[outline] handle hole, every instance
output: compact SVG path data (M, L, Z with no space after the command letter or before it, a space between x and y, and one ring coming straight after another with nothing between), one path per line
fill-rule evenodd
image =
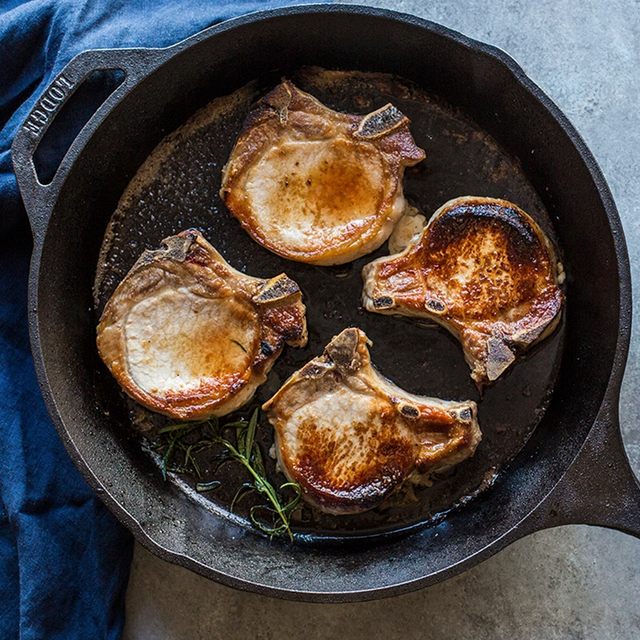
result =
M125 80L125 72L119 69L97 70L88 76L69 98L57 114L42 138L32 157L39 182L43 185L47 185L51 183L61 162L75 138L91 117L111 94Z

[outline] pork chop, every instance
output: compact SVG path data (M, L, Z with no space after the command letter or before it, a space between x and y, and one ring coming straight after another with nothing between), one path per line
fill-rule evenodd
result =
M266 375L286 343L295 346L305 346L307 338L305 311L298 285L283 274L266 281L245 275L231 267L197 230L188 230L165 239L161 249L144 252L119 285L105 306L97 331L97 346L101 357L125 392L146 407L174 418L188 420L225 415L245 404L266 379Z
M557 259L553 245L535 221L515 205L505 200L466 196L449 201L436 212L418 237L402 253L377 259L365 266L362 273L364 281L363 303L368 311L432 319L446 328L460 341L473 378L480 387L494 382L514 361L517 355L549 335L557 325L565 299L559 285L564 277L562 266Z
M389 104L365 116L340 113L332 110L285 80L256 104L245 123L244 128L224 169L220 194L227 207L256 242L279 255L297 261L322 265L331 265L349 262L378 248L388 237L407 206L403 193L404 167L414 165L424 158L424 152L416 146L409 130L409 121L397 108Z
M263 407L275 431L278 463L289 480L300 484L305 499L325 512L333 514L357 513L373 508L408 480L418 483L428 481L429 475L458 464L473 454L481 438L474 401L452 402L410 394L387 380L372 366L367 345L371 344L361 329L347 328L330 342L321 356L313 359L288 379L283 386Z

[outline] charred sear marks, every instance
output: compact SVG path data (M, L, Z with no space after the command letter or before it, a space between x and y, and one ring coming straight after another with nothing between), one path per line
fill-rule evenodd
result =
M501 207L490 207L483 203L475 207L466 205L452 210L434 220L424 250L425 267L432 261L433 265L448 266L453 269L459 264L472 259L479 268L479 277L490 280L495 278L495 273L516 274L537 269L540 262L549 264L549 257L541 239L534 233L533 228L512 210Z
M515 205L503 200L475 197L462 197L447 203L436 212L418 239L400 254L376 260L363 268L364 288L363 301L368 310L380 313L393 313L434 319L452 332L461 342L474 379L480 386L495 381L526 348L552 331L556 325L564 299L559 283L562 273L552 245L535 221ZM389 299L393 300L393 306L380 303Z
M412 451L401 438L389 434L394 431L390 416L378 416L369 414L348 423L333 424L334 429L327 429L327 421L306 419L300 426L299 453L292 466L292 471L301 481L305 492L311 495L318 504L334 511L338 504L347 512L365 510L378 504L388 493L401 484L413 466ZM354 464L357 460L366 455L366 464Z
M322 356L313 360L292 376L264 407L277 435L279 464L289 479L299 483L303 488L305 499L323 511L334 514L358 513L373 508L402 485L410 477L423 479L432 473L453 465L472 455L481 437L476 418L476 408L473 402L450 402L408 394L381 376L371 365L366 335L359 329L349 327L330 342Z

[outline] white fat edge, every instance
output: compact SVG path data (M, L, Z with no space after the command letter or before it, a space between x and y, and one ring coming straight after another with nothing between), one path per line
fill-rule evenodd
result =
M421 234L426 224L426 217L419 213L418 209L409 205L405 200L406 205L402 216L396 224L389 238L388 248L391 255L403 252L409 245L414 244Z
M429 487L433 485L434 481L431 476L431 472L427 472L421 475L417 470L413 470L406 478L406 482L410 483L411 485L419 487Z
M476 405L474 401L470 400L461 401L445 400L438 398L413 394L403 389L396 384L385 377L370 363L366 370L361 369L358 379L368 387L374 394L381 391L387 395L390 400L395 399L398 403L405 402L410 404L436 406L444 410L449 411L461 410L465 408L470 408L475 415L476 411Z
M262 385L266 378L264 375L257 376L252 372L251 377L239 391L227 398L212 414L218 417L222 417L239 409L251 400L257 388ZM267 367L272 366L267 363Z

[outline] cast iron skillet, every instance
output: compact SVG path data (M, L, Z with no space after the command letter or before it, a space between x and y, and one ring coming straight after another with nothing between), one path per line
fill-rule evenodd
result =
M619 431L617 405L630 334L631 294L628 259L619 218L604 179L580 137L560 112L505 53L418 18L369 8L322 5L282 9L243 17L206 30L169 49L89 51L75 58L49 87L17 135L12 148L14 167L35 237L30 283L30 322L32 346L40 383L50 412L69 453L90 484L139 541L156 554L230 586L293 599L327 602L363 600L401 593L440 581L472 566L530 532L560 524L581 523L608 526L640 537L640 489L626 459ZM372 536L329 536L293 545L261 536L185 491L178 482L164 483L116 406L105 406L104 381L95 350L95 313L92 288L99 251L111 216L128 182L159 141L205 104L271 72L291 76L306 65L397 74L443 100L493 138L521 167L553 225L567 274L563 343L552 397L532 436L491 486L438 523ZM121 70L123 80L81 130L50 181L35 172L34 155L49 125L82 82L96 70Z

